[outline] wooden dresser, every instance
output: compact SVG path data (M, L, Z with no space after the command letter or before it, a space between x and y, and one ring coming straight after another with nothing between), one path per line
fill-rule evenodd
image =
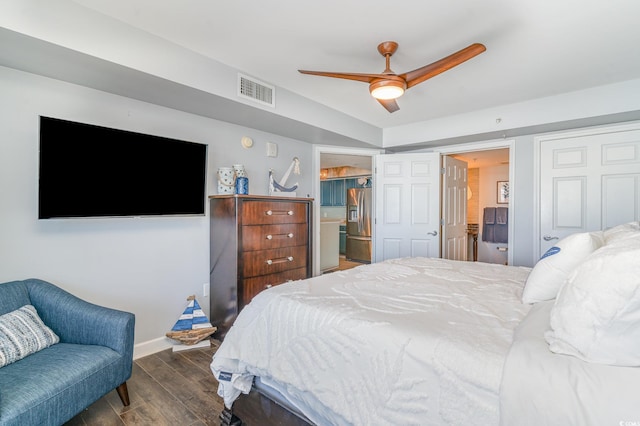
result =
M240 311L257 294L266 288L289 281L312 277L311 228L311 198L284 198L268 196L242 195L210 196L210 321L218 330L214 337L222 339Z

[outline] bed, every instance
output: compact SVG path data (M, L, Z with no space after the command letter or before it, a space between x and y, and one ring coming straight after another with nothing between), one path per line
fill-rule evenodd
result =
M592 247L573 257L571 247L559 243L561 255L549 256L531 268L427 258L394 259L278 286L261 293L241 312L214 357L210 368L220 383L218 393L225 400L223 423L235 424L315 424L320 425L429 424L464 424L503 425L559 423L552 419L567 419L563 424L621 424L640 420L640 406L633 390L640 377L634 355L611 361L606 350L570 353L571 343L559 318L573 312L558 305L556 298L570 304L574 289L565 290L571 280L589 281L579 277L596 275L587 268L575 277L582 264L602 263L589 260L604 249L605 239L601 232ZM605 250L605 256L624 252L623 261L640 257L640 224L630 231L632 243ZM560 259L568 271L554 292L549 292L549 281L539 271ZM640 267L632 265L623 280L631 292L634 281L640 290ZM631 317L624 320L640 329L640 318ZM615 404L604 403L603 395L616 396ZM538 282L551 296L534 292ZM599 411L583 396L599 400ZM633 293L628 293L625 300L635 299Z

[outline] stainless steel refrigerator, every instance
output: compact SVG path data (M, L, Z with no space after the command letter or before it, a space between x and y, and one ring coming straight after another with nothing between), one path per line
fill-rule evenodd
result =
M351 188L347 190L347 199L346 206L347 210L346 247L346 259L351 260L369 263L371 262L372 244L371 240L372 216L372 199L371 188Z

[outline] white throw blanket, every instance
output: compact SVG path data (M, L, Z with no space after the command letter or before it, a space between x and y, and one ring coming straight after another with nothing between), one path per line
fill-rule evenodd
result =
M435 424L498 424L499 390L504 360L511 343L513 331L529 309L520 299L529 268L423 258L409 258L392 260L278 286L261 293L243 310L215 355L211 367L220 382L219 393L229 407L238 395L250 389L253 376L261 376L276 384L299 409L316 424L344 424L365 425L388 424L416 425Z

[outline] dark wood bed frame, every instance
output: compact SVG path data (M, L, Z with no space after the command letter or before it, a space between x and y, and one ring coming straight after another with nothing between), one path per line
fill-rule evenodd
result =
M307 419L302 415L289 410L282 404L269 397L254 386L248 395L241 394L236 400L233 405L231 410L225 407L220 416L220 426L313 426L313 423Z

